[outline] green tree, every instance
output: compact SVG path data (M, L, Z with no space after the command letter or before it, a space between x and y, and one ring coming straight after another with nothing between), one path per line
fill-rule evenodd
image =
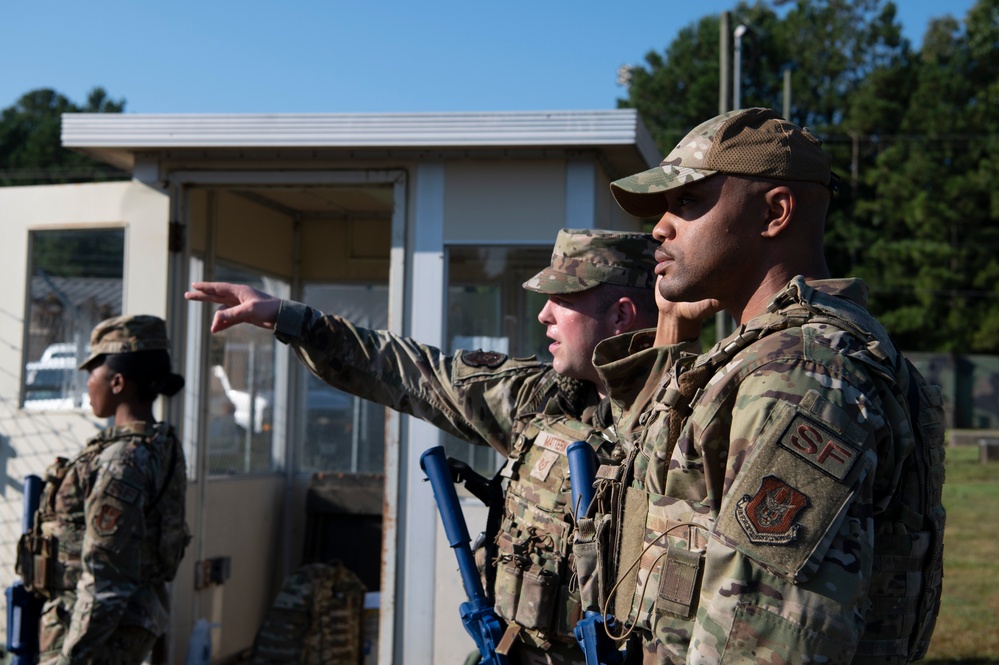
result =
M95 113L121 113L126 101L111 99L103 88L96 87L89 94L86 104L79 106L52 89L39 89L28 92L13 105L0 112L0 185L23 185L115 179L126 177L122 171L60 146L61 114L78 112Z
M891 332L906 349L999 353L999 225L999 201L994 184L999 173L999 118L996 111L999 100L999 0L980 0L970 11L964 25L949 17L931 23L915 67L911 94L893 132L877 137L877 158L861 177L867 194L856 206L856 222L874 238L855 270L871 284L873 305Z
M850 111L851 101L870 73L906 61L910 48L897 22L895 4L880 0L798 0L780 16L768 4L740 2L730 14L730 29L740 24L749 28L742 39L741 105L783 108L783 80L785 68L792 71L792 99L790 120L824 133L837 130ZM627 98L618 100L618 106L638 109L662 151L668 151L691 126L716 114L719 107L719 17L713 14L683 28L663 52L649 51L642 66L631 67Z
M739 3L730 15L730 26L747 25L742 41L742 106L782 107L783 70L791 70L792 94L789 120L813 128L824 140L844 185L830 208L826 247L834 274L863 276L871 287L872 307L905 349L999 352L999 194L994 187L999 171L999 0L978 0L963 22L946 16L932 23L918 52L903 38L894 3L877 0L772 0L771 5ZM628 96L618 104L639 109L663 152L668 152L687 129L717 112L719 17L709 16L683 29L663 52L649 52L643 66L632 68Z
M644 66L632 66L629 71L628 98L618 100L618 107L638 109L659 149L666 153L695 124L714 115L718 109L719 74L718 70L719 22L718 16L708 16L693 24L682 29L677 37L662 53L651 51L646 55Z
M786 60L785 65L792 68L792 90L791 121L810 126L822 133L837 130L848 115L855 95L872 72L892 66L906 58L910 48L908 41L902 37L902 27L897 21L897 10L894 3L880 0L797 0L782 20L774 26L774 38L779 41ZM774 99L759 99L764 103L774 103Z

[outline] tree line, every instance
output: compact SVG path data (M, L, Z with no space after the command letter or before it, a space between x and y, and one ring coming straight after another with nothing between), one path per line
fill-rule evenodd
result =
M784 109L785 71L790 71L789 120L814 129L832 155L843 185L830 210L825 244L834 275L864 277L871 290L871 306L904 350L999 354L999 83L999 0L978 0L963 18L944 16L931 22L918 50L903 36L895 2L879 0L775 0L738 4L727 18L731 26L747 26L741 41L740 105ZM663 51L649 51L643 64L627 69L628 93L617 105L637 109L664 155L693 126L719 112L721 15L710 15L682 29ZM48 88L30 92L0 114L0 186L113 179L129 175L59 145L60 115L64 112L122 112L126 104L96 87L81 106Z
M31 91L23 95L11 106L0 111L0 186L48 184L123 179L127 179L129 174L85 155L61 147L61 114L66 113L122 113L125 106L125 99L113 100L102 87L95 87L90 91L84 104L77 104L53 89L43 88Z
M835 275L864 277L871 289L871 306L903 349L918 351L999 353L999 43L999 0L979 0L961 20L948 15L932 21L918 50L903 36L895 3L878 0L799 0L793 3L739 3L729 16L730 27L746 25L741 42L741 106L765 106L784 111L785 70L790 70L789 120L815 130L834 157L834 168L844 183L829 214L826 243L830 267ZM663 51L649 51L643 63L627 70L628 90L618 106L637 108L664 155L692 126L719 113L721 16L714 14L685 27Z

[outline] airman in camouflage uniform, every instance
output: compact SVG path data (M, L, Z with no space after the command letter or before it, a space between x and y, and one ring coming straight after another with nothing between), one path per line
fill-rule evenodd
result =
M490 351L457 351L454 356L387 332L362 329L337 316L324 314L302 304L276 300L242 285L196 283L187 298L221 303L223 307L214 317L213 332L243 321L274 328L278 338L290 344L307 368L332 386L427 421L463 440L491 446L509 458L502 474L508 479L503 520L497 539L495 598L497 612L508 621L513 662L546 663L583 663L582 654L571 635L579 612L575 591L570 587L568 559L570 546L569 487L565 448L576 439L588 441L603 461L617 459L613 437L603 431L610 422L609 412L601 408L601 389L590 359L596 342L619 333L656 325L653 297L653 241L648 234L564 229L558 234L550 265L523 285L550 297L539 317L553 339L553 367L534 358L518 359Z
M46 472L46 483L30 540L38 544L23 557L31 562L30 588L46 597L39 630L42 665L139 665L169 624L169 599L166 584L174 576L189 537L184 519L186 476L184 454L171 425L154 420L151 406L158 394L175 395L183 386L184 378L171 372L165 325L160 318L140 315L113 318L99 324L91 335L91 355L79 368L90 371L88 388L95 415L104 418L114 416L116 423L88 441L82 452L70 461L60 457Z
M625 464L600 468L598 497L613 497L613 506L593 519L610 523L605 549L604 607L646 638L646 663L905 663L925 654L939 600L942 529L942 413L938 391L924 382L865 308L866 286L858 280L829 280L820 242L833 177L818 138L765 109L750 109L721 115L692 130L657 168L613 183L612 191L624 210L640 216L662 215L655 228L660 296L673 302L715 297L742 326L705 354L682 356L676 364L655 361L663 349L635 349L630 334L598 344L594 359L617 412L618 434L628 452Z

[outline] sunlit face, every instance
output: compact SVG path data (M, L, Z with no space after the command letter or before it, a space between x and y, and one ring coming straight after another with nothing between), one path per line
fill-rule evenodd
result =
M724 306L740 297L752 280L756 265L759 230L753 223L754 211L758 205L744 180L717 175L663 193L669 206L653 230L653 237L662 244L656 252L659 293L668 300L690 302L712 297L720 300Z
M591 289L583 292L550 296L538 316L539 321L546 326L546 336L553 340L549 347L553 360L554 370L567 377L598 383L599 378L592 364L593 350L597 343L616 334L607 305L600 296L599 289Z
M87 386L91 405L94 415L100 418L105 418L113 416L121 399L119 393L115 391L114 386L115 376L120 376L104 363L90 370Z

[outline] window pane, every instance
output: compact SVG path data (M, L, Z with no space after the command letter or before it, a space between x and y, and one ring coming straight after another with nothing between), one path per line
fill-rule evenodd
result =
M209 343L207 450L208 475L230 475L273 471L277 467L274 453L275 383L276 342L271 331L250 325L240 325L210 336ZM217 264L215 274L217 280L246 284L282 298L288 291L287 284L251 272Z
M333 388L307 371L303 371L300 410L296 422L304 424L304 428L296 438L302 442L298 457L299 471L334 471L352 473L382 473L384 469L385 426L385 407L353 396ZM302 298L306 303L324 312L341 315L360 327L379 330L388 328L388 288L384 285L306 284Z
M523 289L522 284L550 263L551 250L546 247L488 247L451 247L448 252L447 330L448 352L479 349L499 351L516 357L536 356L545 361L551 361L544 327L536 318L546 300L543 296ZM465 460L480 473L492 476L501 462L500 458L491 448L469 444L449 435L443 435L445 447L449 455Z
M102 320L121 314L124 252L124 229L87 229L76 230L37 231L30 234L30 295L26 319L27 328L23 382L23 405L25 409L38 410L88 408L87 374L75 369L89 353L89 335L94 326Z

